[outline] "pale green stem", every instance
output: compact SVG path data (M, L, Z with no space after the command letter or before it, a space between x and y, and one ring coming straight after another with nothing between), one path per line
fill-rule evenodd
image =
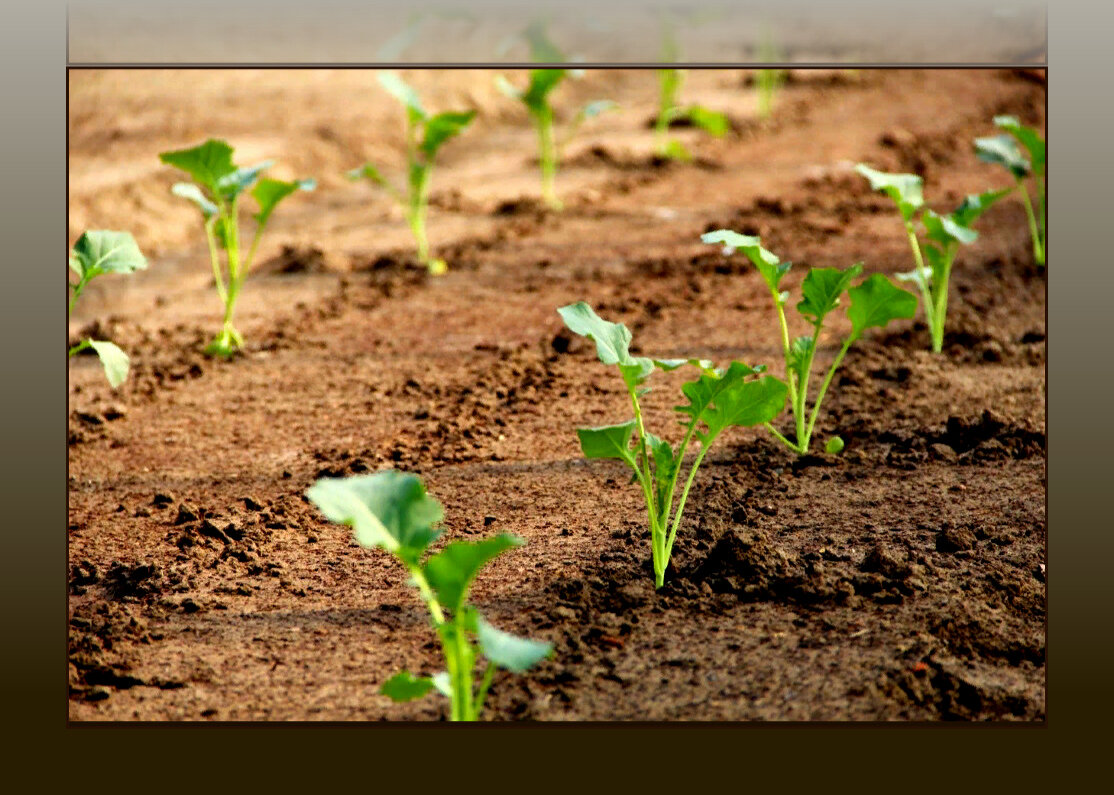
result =
M220 268L219 254L215 237L213 230L213 222L208 221L204 224L213 274L217 291L221 300L222 306L227 307L228 300L227 295L227 290L224 283L224 278Z
M768 422L763 425L776 439L795 452L804 453L797 445L791 442L773 427L775 426Z
M1027 215L1032 241L1034 256L1037 265L1044 265L1045 261L1041 238L1033 208L1027 190L1019 178L1017 183Z
M934 353L941 353L945 332L949 292L950 271L958 250L957 244L949 244L946 254L946 261L939 280L939 284L934 285L935 299L934 313L936 318L932 336Z
M832 364L823 382L813 405L813 410L807 428L802 452L807 452L809 441L816 423L821 403L836 371L854 340L854 334L847 338Z
M486 668L476 697L474 710L477 718L482 712L486 697L493 680L494 673L496 667L494 663L489 662Z
M556 210L562 209L562 204L557 197L555 187L555 178L557 167L557 156L554 138L553 121L553 110L547 105L540 110L534 113L539 140L539 154L542 182L542 197L546 204Z
M68 353L68 357L72 357L83 350L91 347L91 340L86 339L69 349Z
M714 437L710 437L702 443L702 447L691 468L677 508L665 547L665 562L667 566L679 527L688 495L698 469L705 455L714 441Z
M931 310L934 304L925 275L925 268L922 253L911 221L905 221L905 226L913 253L918 276L917 282L921 289L925 317L931 337L935 338L935 322Z

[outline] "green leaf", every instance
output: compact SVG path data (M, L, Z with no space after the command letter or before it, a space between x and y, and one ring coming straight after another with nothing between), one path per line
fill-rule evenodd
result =
M852 334L856 339L869 327L884 327L892 320L901 318L908 319L914 316L917 306L917 300L914 295L895 286L883 274L874 274L862 283L848 291L851 299L851 305L848 310L848 316L852 323Z
M446 112L435 115L426 122L423 139L420 145L420 149L427 158L432 159L439 148L448 140L462 131L468 126L476 115L475 110L465 112Z
M700 370L708 372L712 371L714 367L714 363L709 360L690 358L688 359L653 359L653 364L665 371L672 371L687 364L695 367Z
M426 118L426 114L416 91L393 72L379 72L377 78L380 85L406 107L412 116L421 119Z
M90 345L99 357L107 379L114 390L127 379L129 368L129 358L126 353L112 342L90 340Z
M631 332L624 324L606 321L599 317L586 302L581 301L574 304L567 305L557 310L570 331L590 339L596 344L597 354L603 364L629 364L633 361L628 349L632 338Z
M176 196L187 199L195 204L201 212L204 220L207 221L219 213L219 208L207 198L199 186L193 183L180 182L174 184L171 189L171 193Z
M648 433L646 439L654 464L653 476L658 507L664 508L672 482L673 477L681 462L675 456L675 452L667 441Z
M684 162L690 161L692 158L691 152L679 141L675 139L671 139L666 143L663 154L667 158Z
M932 282L932 271L931 267L926 267L922 269L914 269L913 271L894 274L894 277L899 281L907 283L912 283L920 289L926 289Z
M433 676L431 680L434 687L444 696L451 698L452 694L451 679L447 671L441 671Z
M160 153L159 157L162 162L186 172L197 182L209 190L211 196L219 195L218 182L237 170L232 161L233 148L223 140L211 139L200 145L192 148Z
M619 425L584 428L576 429L583 455L588 459L621 459L633 465L633 456L630 450L630 443L637 424L635 420Z
M519 94L519 99L534 113L544 112L548 107L548 96L566 76L565 70L559 69L536 69L530 71L530 79L527 89Z
M784 304L784 299L778 289L781 280L791 268L791 263L781 263L776 255L761 247L759 237L744 235L730 230L720 229L701 235L702 242L710 244L722 244L726 255L738 250L743 252L757 268L779 304Z
M253 216L260 226L265 225L277 204L288 196L299 190L306 191L313 191L316 186L315 180L309 179L291 181L287 182L268 178L264 178L256 185L251 194L259 204L259 211Z
M994 203L1014 190L1013 188L999 190L967 195L957 209L951 213L951 219L963 227L969 227Z
M862 271L862 264L858 263L844 270L833 268L813 268L806 274L801 287L803 298L797 305L798 312L811 321L815 325L819 325L825 316L837 306L841 295L848 287L852 279L858 276Z
M741 382L745 377L756 374L757 370L741 362L731 362L725 372L705 372L696 380L681 385L682 392L689 400L688 404L674 407L674 410L689 417L685 424L690 425L700 420L705 412L723 391Z
M218 180L217 185L217 190L220 196L229 201L256 183L262 172L274 164L274 160L268 160L251 167L239 168Z
M1000 165L1006 168L1018 179L1022 179L1031 173L1032 167L1029 160L1021 150L1014 138L1006 133L1000 135L975 139L975 149L977 157L984 162Z
M381 686L380 693L387 696L396 702L401 703L411 701L426 695L429 691L435 687L433 680L427 677L416 677L404 670L398 673Z
M554 646L550 643L524 638L499 630L480 616L477 622L477 638L483 654L488 660L503 668L515 673L524 673L551 654Z
M769 376L764 376L756 380L736 382L715 396L714 405L702 415L709 432L701 437L705 441L717 435L728 426L751 427L769 422L776 418L784 408L788 391L787 385L779 379Z
M364 165L346 172L346 177L350 180L354 181L362 178L366 178L384 188L393 189L390 183L375 166L370 163L365 163Z
M924 257L927 262L928 277L927 284L943 285L947 284L947 272L950 266L949 252L955 250L945 247L941 247L931 243L924 246Z
M684 112L693 125L716 137L721 137L726 134L730 126L727 115L698 105L691 105Z
M904 220L909 221L913 215L923 204L923 179L915 174L894 174L878 171L862 163L855 165L855 171L869 180L872 189L884 192L896 203Z
M798 382L803 381L806 374L806 366L809 362L809 357L812 352L815 342L813 336L802 336L794 339L790 346L789 357L787 363L787 367L797 374Z
M953 217L940 215L931 210L926 210L923 214L921 220L925 228L928 237L942 246L947 246L953 242L965 244L972 244L978 237L978 233L974 230L957 222Z
M502 534L478 541L454 541L424 562L423 572L436 594L441 605L455 613L460 610L467 596L467 590L482 567L504 551L524 544L523 540L513 535Z
M320 479L306 492L307 496L331 521L352 526L356 540L366 548L380 547L414 563L420 554L439 533L434 527L442 519L442 509L438 501L427 495L420 479L414 475L391 470L368 475Z
M86 282L104 273L126 274L147 268L147 261L141 252L133 236L128 232L105 230L90 230L83 233L73 246L69 259L70 268Z
M1022 125L1016 117L1005 115L994 117L994 124L1012 134L1026 149L1030 157L1032 172L1038 176L1044 176L1046 165L1046 144L1036 129Z

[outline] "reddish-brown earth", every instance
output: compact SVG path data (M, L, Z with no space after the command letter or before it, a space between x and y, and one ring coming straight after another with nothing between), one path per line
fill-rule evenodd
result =
M568 207L560 215L538 209L532 130L482 72L410 73L432 107L477 106L478 125L448 147L435 177L429 235L451 272L431 280L414 264L404 223L387 199L341 175L368 157L398 162L399 112L366 71L71 72L70 240L86 228L132 229L152 264L145 274L101 279L78 304L69 336L95 330L132 354L132 377L113 393L91 356L71 362L69 436L69 717L79 720L356 720L445 718L441 699L394 705L377 688L397 670L438 671L438 650L421 605L390 558L355 545L347 528L326 524L302 495L318 476L397 468L420 473L445 508L447 539L513 531L528 541L481 573L472 598L497 625L556 643L555 655L528 676L498 675L486 718L543 720L936 719L1045 718L1045 272L1033 267L1024 210L1012 196L982 218L980 239L957 259L944 353L931 355L923 323L903 321L853 347L822 410L817 439L840 433L846 452L797 459L760 430L734 430L707 458L691 497L665 588L654 593L641 498L617 463L583 461L573 429L629 418L620 379L563 329L555 307L581 299L631 328L640 352L782 365L777 324L758 274L699 241L702 231L725 226L753 234L794 267L787 288L795 293L805 267L864 264L868 273L909 270L911 257L893 206L849 169L855 161L923 174L930 206L948 210L966 193L1004 184L1004 174L973 157L972 138L992 133L991 116L1007 112L1044 128L1044 73L1003 71L798 72L781 95L772 122L755 120L753 92L741 71L691 72L684 98L728 110L736 130L721 141L678 130L700 157L688 166L652 160L653 73L593 72L562 95L561 108L606 95L623 104L572 142L558 184ZM220 321L198 220L167 188L176 179L155 154L215 136L226 137L248 160L276 157L276 176L318 176L320 188L280 206L237 314L247 353L226 363L199 354ZM668 436L681 371L655 375L646 422ZM820 349L829 362L847 322L840 316Z

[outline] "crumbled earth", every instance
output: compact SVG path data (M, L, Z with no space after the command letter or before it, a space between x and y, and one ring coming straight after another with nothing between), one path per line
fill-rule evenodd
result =
M923 322L906 320L870 334L849 352L819 416L816 450L834 433L847 442L843 454L794 457L762 430L735 429L709 454L695 484L663 589L654 592L641 496L619 463L581 459L574 429L628 418L621 382L556 316L555 307L581 299L631 328L638 352L782 366L778 327L764 284L744 262L698 242L700 233L723 226L762 236L764 245L796 265L785 284L795 294L805 267L863 264L867 273L910 270L910 253L894 208L850 169L855 161L922 174L929 205L947 211L967 193L1003 185L1004 175L973 157L971 139L993 132L993 115L1008 112L1043 128L1046 93L1039 71L802 71L781 93L772 121L758 122L748 76L738 71L692 71L685 98L728 110L734 130L722 140L675 130L697 157L686 165L653 159L654 75L592 71L560 100L565 116L582 100L610 96L625 110L593 121L570 146L558 181L567 209L556 214L538 203L532 129L477 71L410 75L437 109L473 104L478 127L448 146L435 178L429 235L450 273L432 279L416 264L397 210L365 185L349 185L342 173L368 158L398 162L399 114L368 72L71 72L71 240L84 228L131 228L152 264L144 274L100 279L78 305L68 334L114 340L133 356L129 382L112 392L91 355L70 362L68 608L70 718L77 720L445 720L445 703L433 697L396 706L377 690L395 671L437 672L439 652L421 605L388 555L357 546L346 528L327 524L302 495L317 477L397 468L420 473L445 507L446 539L513 531L528 541L481 573L472 599L497 626L555 642L555 655L528 676L497 675L485 717L494 720L1042 720L1045 716L1046 274L1033 266L1023 206L1011 196L981 219L979 240L956 259L944 352L933 356ZM276 176L318 176L321 186L279 208L237 313L247 351L227 363L200 354L220 319L197 218L167 192L175 176L157 165L156 153L212 136L226 136L248 160L276 157ZM645 422L666 437L678 426L671 411L684 371L655 374ZM837 316L817 355L829 363L849 325Z

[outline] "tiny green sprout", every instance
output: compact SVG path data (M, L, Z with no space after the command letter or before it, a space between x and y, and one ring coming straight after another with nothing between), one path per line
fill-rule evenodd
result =
M669 128L672 123L686 121L715 137L724 137L730 126L727 116L722 113L695 104L683 107L678 106L678 96L684 81L685 70L670 67L658 70L659 82L659 100L654 129L658 157L688 162L693 156L680 141L669 137ZM674 17L661 13L662 38L661 63L676 63L679 59L679 48L674 29Z
M950 273L960 246L972 244L979 236L971 225L993 204L1011 191L1003 190L968 195L956 210L944 216L924 207L923 178L913 174L894 174L881 172L861 163L856 165L856 171L868 180L872 188L888 195L898 208L914 258L915 270L897 275L898 280L915 283L920 293L933 351L938 353L942 350L947 313ZM916 214L922 210L920 219L926 238L923 248L914 225Z
M496 77L496 85L503 94L522 103L533 121L538 138L543 201L553 210L561 210L564 206L556 194L555 179L562 151L584 122L619 106L609 99L590 102L575 113L560 140L555 133L555 112L549 96L566 78L579 76L579 71L556 68L531 69L526 89L518 89L502 76ZM525 38L530 45L531 61L543 63L561 63L567 60L565 54L547 37L542 23L533 23L518 38Z
M269 160L246 168L233 164L233 147L223 140L210 139L197 147L160 153L159 157L162 162L187 173L193 181L173 184L172 193L193 203L201 212L216 289L224 307L222 330L204 350L207 355L230 358L243 346L243 338L233 324L235 305L254 260L262 235L276 206L284 199L297 191L312 191L317 184L312 179L284 181L263 177L262 173L274 163ZM254 235L246 256L242 256L239 219L239 204L244 191L250 192L259 210L252 216L256 223ZM219 252L223 248L226 266L222 268Z
M825 450L828 454L837 455L843 451L845 447L845 444L842 438L838 436L834 436L828 440L825 446Z
M525 543L516 536L502 534L476 541L454 541L431 553L431 546L441 533L438 527L443 515L441 503L429 496L417 475L384 470L375 474L318 480L305 494L330 521L351 526L357 543L367 548L380 548L391 554L409 572L410 580L427 608L441 645L446 670L432 676L416 676L404 670L387 680L379 691L397 702L410 701L435 690L450 699L451 721L478 721L497 667L522 674L548 656L553 649L550 643L521 638L492 626L468 601L468 592L479 571L499 554ZM481 655L486 661L479 686L475 682L475 667Z
M760 374L765 370L734 361L726 369L714 369L712 362L694 359L652 359L630 355L631 331L624 325L603 320L583 301L557 309L570 331L594 341L601 363L617 366L632 404L634 419L618 425L577 429L583 455L589 459L618 459L628 466L642 489L648 515L655 586L661 589L685 506L695 476L709 449L723 431L732 426L747 427L768 424L784 409L787 385L778 379ZM669 442L645 431L640 398L650 391L645 382L656 368L668 371L687 365L697 368L700 377L681 386L687 403L675 407L685 433L676 449ZM675 511L672 507L685 454L694 438L701 446L690 468Z
M419 261L434 275L441 275L448 269L445 261L431 256L426 231L429 186L435 157L441 146L464 130L474 119L476 111L448 111L431 115L424 108L416 91L392 72L381 72L378 77L380 84L406 108L406 137L407 183L405 190L400 191L373 165L368 163L347 173L349 180L364 178L387 191L402 208L417 245Z
M1044 266L1046 259L1046 217L1045 200L1046 144L1036 129L1022 125L1015 116L994 116L994 124L1007 132L1000 135L975 139L974 145L977 157L982 161L1002 166L1010 172L1015 181L1015 188L1020 194L1027 214L1035 261L1038 266ZM1023 180L1031 174L1037 193L1039 220L1035 212ZM1018 144L1026 150L1028 157L1019 149Z
M701 239L705 243L722 245L726 255L741 250L755 266L768 288L777 312L786 367L786 384L795 427L795 439L791 441L767 422L766 426L773 436L799 455L807 455L822 401L836 372L850 348L869 327L884 327L893 319L914 317L917 303L915 296L895 286L883 274L874 274L853 288L850 283L862 273L861 262L843 270L832 268L811 268L801 284L802 300L796 304L797 311L811 327L812 334L791 339L785 312L790 294L780 289L780 283L791 267L791 263L781 262L777 256L762 247L759 237L745 235L729 230L717 230L703 235ZM826 317L841 304L841 298L845 293L851 298L847 313L852 327L851 332L843 341L818 391L810 413L808 407L809 383L817 347Z
M757 71L755 78L758 94L758 114L761 119L768 119L772 115L773 105L777 92L785 81L786 75L785 70L774 68L762 68ZM761 63L776 63L783 60L782 53L775 43L772 33L767 30L763 34L759 47L758 58Z
M71 295L68 306L68 316L72 315L76 301L89 282L101 275L110 273L127 274L146 269L148 264L133 236L127 232L104 230L91 230L84 233L73 246L69 259L69 266L77 277L77 282L70 282ZM85 350L91 348L98 356L110 385L115 389L126 380L130 365L128 355L112 342L88 339L84 339L69 349L68 357L72 357Z

